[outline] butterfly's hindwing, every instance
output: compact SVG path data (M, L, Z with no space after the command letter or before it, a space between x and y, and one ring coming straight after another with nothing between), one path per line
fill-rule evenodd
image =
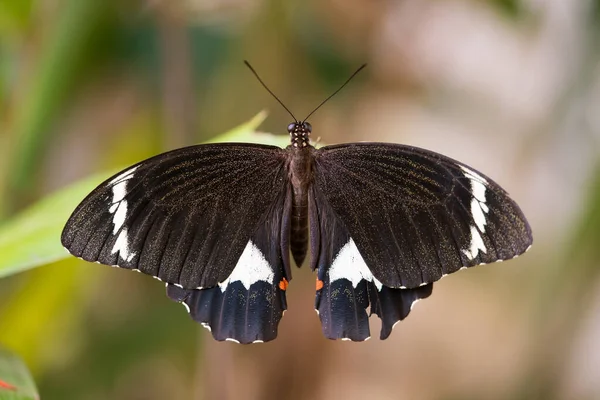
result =
M420 299L428 297L431 293L432 284L413 289L395 289L384 286L372 273L345 226L330 207L324 198L313 191L312 195L317 201L310 201L319 208L311 217L311 233L315 232L317 239L311 242L311 252L313 256L313 262L317 267L317 289L315 306L320 318L324 335L330 339L361 341L370 338L369 316L374 313L382 319L381 339L387 338L396 322L405 318L409 313L413 304ZM370 314L366 312L370 306Z
M417 302L430 296L433 288L433 282L420 287L412 289L400 289L383 286L379 289L374 286L369 286L369 296L371 300L371 313L375 314L382 320L382 325L379 339L384 340L388 338L396 324L407 317L414 306Z
M247 243L231 274L216 286L211 288L186 290L171 284L167 284L167 295L173 300L184 303L192 318L210 331L215 339L220 341L227 340L243 343L265 342L275 339L279 322L287 306L285 292L291 276L286 273L284 262L285 257L289 257L287 249L284 254L279 243L288 241L290 207L285 208L286 199L282 196L261 221L258 229Z
M531 231L520 209L501 187L475 170L440 154L407 146L377 143L356 143L324 147L315 151L315 189L320 192L343 223L376 278L386 286L393 288L416 288L432 282L463 267L513 258L527 250L532 241Z
M77 207L63 230L62 243L73 254L87 260L132 269L137 269L169 283L178 284L187 289L215 286L229 276L262 218L278 197L282 197L286 187L285 156L280 148L270 146L241 144L216 144L193 146L165 153L141 162L109 179L98 187Z

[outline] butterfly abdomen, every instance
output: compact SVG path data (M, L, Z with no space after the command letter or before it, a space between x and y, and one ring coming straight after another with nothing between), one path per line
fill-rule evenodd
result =
M292 200L290 248L296 265L300 267L305 259L308 247L308 197L309 187L312 182L312 153L313 147L309 146L302 148L294 148L290 155L288 166L290 181L292 184Z

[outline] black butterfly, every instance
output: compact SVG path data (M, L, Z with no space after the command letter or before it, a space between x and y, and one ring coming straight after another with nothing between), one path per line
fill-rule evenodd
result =
M396 322L405 318L416 301L431 295L433 282L462 268L513 258L526 251L532 243L531 229L518 206L499 185L473 168L434 152L409 146L383 143L352 143L314 148L310 143L311 124L296 120L288 126L292 144L284 149L268 145L228 143L192 146L164 153L136 164L102 183L77 207L64 228L61 242L72 254L85 260L137 270L166 282L168 297L185 305L192 318L210 330L215 339L249 343L275 339L279 322L287 307L285 293L292 276L289 252L299 267L310 249L309 268L317 271L315 304L326 338L360 341L370 338L368 316L375 312L382 320L381 340L387 338Z

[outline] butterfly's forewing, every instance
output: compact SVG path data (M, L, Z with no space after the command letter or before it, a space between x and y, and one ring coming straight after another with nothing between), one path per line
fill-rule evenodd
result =
M512 258L526 251L532 242L531 230L520 209L501 187L477 171L445 156L432 152L407 146L377 143L357 143L323 147L315 152L315 191L321 194L324 200L347 229L350 237L375 278L384 286L391 288L416 288L434 281L461 268Z
M289 259L288 248L281 248L282 239L289 234L289 223L285 218L291 209L284 204L289 197L289 189L277 200L261 220L258 228L251 236L235 268L227 280L212 288L186 290L171 284L167 284L167 295L173 300L184 303L192 318L210 330L216 340L229 340L241 343L265 342L275 339L279 322L286 307L285 291L290 278L285 266L285 261Z
M370 337L367 308L382 319L381 339L387 338L396 322L406 318L415 302L430 295L433 283L412 289L402 289L386 287L374 277L368 265L362 257L344 224L332 209L317 189L311 192L311 222L313 229L314 239L311 243L311 250L317 270L317 290L315 306L320 318L324 335L330 339L339 339L357 341L363 341Z
M286 157L282 149L270 146L243 144L216 144L193 146L165 153L141 162L112 177L95 189L76 209L68 221L62 234L62 244L73 254L86 260L131 269L135 269L186 289L215 286L229 277L253 235L279 199L285 197L287 178L284 166Z

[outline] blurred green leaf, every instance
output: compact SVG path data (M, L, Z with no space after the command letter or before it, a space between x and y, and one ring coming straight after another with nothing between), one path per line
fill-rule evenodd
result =
M49 33L48 38L43 44L42 54L36 64L36 70L28 90L22 97L24 99L17 109L11 129L14 136L14 149L9 153L11 166L7 184L9 188L10 198L6 199L8 211L15 209L18 202L30 194L36 173L45 148L52 135L51 123L64 104L69 93L73 89L85 66L93 63L94 57L98 53L98 47L95 42L99 31L113 7L107 2L92 0L68 0L64 5L55 26L55 30Z
M94 286L105 268L82 268L83 262L73 257L55 263L30 271L17 277L3 279L2 283L14 284L12 289L0 305L0 343L18 354L26 363L34 375L39 376L39 373L49 366L49 360L68 357L71 352L78 350L77 324L81 323L82 310L85 306L85 296ZM53 347L47 344L53 342Z
M570 245L567 248L567 260L579 259L583 261L594 261L598 259L599 251L598 243L600 242L600 164L596 168L596 173L592 175L588 190L588 196L585 207L581 207L584 211L578 226L572 237ZM594 275L600 272L595 261L588 265L591 269L587 273ZM572 268L567 262L564 267L569 269L564 272L568 273Z
M490 0L490 3L506 17L513 20L517 20L526 15L526 10L521 0Z
M91 190L105 179L110 174L104 173L99 173L76 183L45 198L23 211L0 226L0 273L0 277L3 277L65 258L67 254L60 244L60 236L62 228L71 213L77 205Z
M522 7L519 0L495 0L495 2L499 8L500 8L507 14L513 16L518 16L520 12Z
M267 118L267 112L263 110L255 116L249 121L234 128L228 132L208 140L207 143L230 142L242 142L259 143L284 147L289 144L289 138L286 136L257 132L256 130L261 123Z
M600 0L592 0L590 7L591 9L590 15L591 19L592 26L597 32L600 25Z
M60 241L61 232L68 217L82 199L100 183L119 170L115 169L96 174L51 194L7 221L0 228L0 277L6 276L63 259L68 257L68 253L62 248ZM212 142L256 142L275 145L286 145L290 140L285 136L276 136L268 134L254 132L266 116L264 110L248 122L239 126L224 134L213 139Z
M0 349L0 400L34 400L39 398L36 386L27 368L19 358L13 354L5 350Z
M21 29L29 23L32 6L32 0L2 0L0 3L0 33L9 34Z

